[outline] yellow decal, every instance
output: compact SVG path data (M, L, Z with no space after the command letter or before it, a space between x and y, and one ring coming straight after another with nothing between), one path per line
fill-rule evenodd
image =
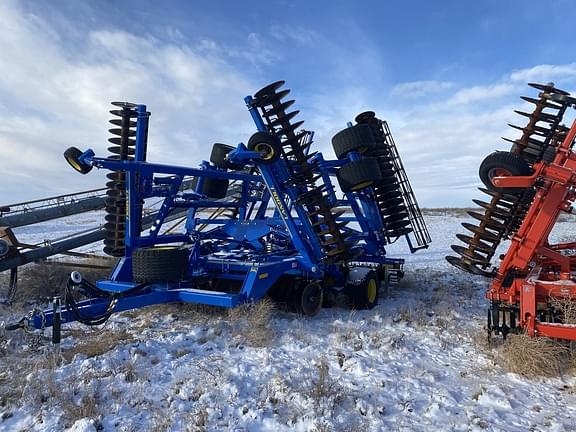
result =
M284 218L288 217L287 216L287 215L282 202L278 194L275 190L271 189L271 193L273 198L276 203L277 207Z
M264 279L268 277L270 275L267 273L261 273L263 274L259 275L259 279Z

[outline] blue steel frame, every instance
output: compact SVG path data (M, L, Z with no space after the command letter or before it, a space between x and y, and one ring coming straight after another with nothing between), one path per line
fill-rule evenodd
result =
M198 169L145 162L149 115L145 105L137 105L135 160L123 161L98 158L90 148L79 157L81 163L102 169L125 172L127 182L127 194L126 251L108 279L96 282L99 289L109 292L113 299L115 312L142 307L153 304L176 302L190 302L225 307L232 307L262 298L282 275L289 274L307 279L319 280L329 275L336 281L336 286L344 286L346 275L341 266L325 263L321 246L303 207L298 204L298 197L305 191L287 183L289 172L285 160L279 159L272 163L261 163L261 153L248 150L242 142L227 156L231 162L254 164L261 175L219 169L204 160ZM330 204L337 206L350 206L355 216L342 216L338 219L357 222L360 229L348 228L352 240L362 242L363 252L353 263L401 269L405 260L386 258L384 225L371 188L345 194L345 199L338 199L332 180L338 168L362 157L354 151L341 160L325 160L319 151L312 160L327 187ZM189 278L176 283L151 284L134 294L133 289L139 287L132 279L132 254L137 248L175 243L190 247ZM242 183L240 200L225 199L217 201L207 199L200 193L206 178L225 179ZM141 233L142 203L150 197L164 197L156 220L145 236ZM184 232L177 234L165 234L161 230L166 217L176 207L189 209ZM241 287L237 294L200 289L199 281L209 278L241 281ZM228 208L238 209L238 219L197 218L199 209ZM83 313L99 315L109 307L108 299L91 299L77 305ZM252 105L252 99L249 95L245 100L257 130L266 132L266 127L259 113ZM260 239L274 237L284 248L272 252L263 250ZM32 325L37 328L52 325L53 311L46 311L43 317L35 316ZM194 192L178 192L185 177L198 178ZM204 240L218 243L216 253L202 253L200 245ZM62 308L62 323L75 320L73 313ZM271 200L274 204L274 214L271 218L266 212ZM209 224L212 228L204 232L196 229L201 224ZM249 248L247 252L238 247Z

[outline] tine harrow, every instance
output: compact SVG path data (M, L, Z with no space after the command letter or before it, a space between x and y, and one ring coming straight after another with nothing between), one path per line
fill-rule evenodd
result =
M462 223L463 227L471 232L472 236L457 237L466 245L452 247L458 256L446 256L449 263L467 272L492 278L496 273L490 269L490 264L498 246L504 240L510 239L520 227L533 201L535 193L534 187L511 192L502 192L478 188L490 198L486 201L472 200L483 211L469 213L471 217L477 220L477 224ZM530 83L531 87L541 90L537 98L521 97L525 101L535 106L530 113L517 110L515 112L529 120L525 126L509 125L514 129L522 132L520 137L516 139L503 138L512 144L510 153L521 157L531 166L543 160L549 160L554 157L557 148L566 134L567 128L561 124L565 111L570 105L570 99L565 97L567 92L555 88L553 84L544 84Z

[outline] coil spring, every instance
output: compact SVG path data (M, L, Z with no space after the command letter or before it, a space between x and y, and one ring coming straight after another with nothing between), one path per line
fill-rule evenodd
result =
M398 173L395 167L392 154L388 146L386 134L382 126L382 120L377 118L372 110L359 114L355 119L358 124L366 124L370 126L377 145L365 153L365 157L374 157L378 162L383 181L374 186L374 190L377 202L384 219L386 233L388 237L399 237L409 233L413 230L410 225L409 215L404 200L399 180Z
M520 227L532 203L535 193L535 187L525 189L519 193L502 193L480 188L482 192L490 196L490 201L473 200L484 212L469 211L469 215L480 222L476 225L467 222L461 225L473 235L457 234L457 238L466 245L452 245L452 249L459 257L449 256L445 257L449 263L469 273L492 277L496 273L487 270L498 246L502 240L509 239ZM512 143L511 153L519 155L531 165L544 160L550 162L556 153L555 148L561 143L567 131L566 127L560 124L564 114L574 99L555 96L569 96L567 92L555 88L552 83L546 84L531 83L530 86L542 91L537 99L529 97L521 97L524 101L536 105L532 113L514 111L520 115L528 118L528 124L524 127L508 124L512 128L522 131L521 137L515 140L503 139Z
M314 231L322 247L326 261L331 262L344 262L352 257L351 244L346 242L347 234L341 230L348 222L337 222L338 217L343 214L344 210L334 208L330 205L325 185L317 186L316 181L321 177L315 173L315 167L309 161L316 154L307 152L313 142L307 139L308 133L304 130L297 131L304 121L290 122L300 111L285 111L293 104L294 100L283 101L291 90L278 90L284 85L284 81L279 81L263 88L254 95L253 106L259 108L269 132L280 138L282 145L282 157L286 160L291 176L288 182L302 190L297 203L304 206Z
M116 257L123 256L125 251L125 239L127 202L125 173L121 171L114 171L107 174L106 193L107 197L105 201L105 224L104 253ZM114 127L108 130L113 136L108 141L113 145L107 148L112 155L108 159L119 160L133 160L135 151L136 121L131 120L137 117L136 105L128 102L113 102L112 105L119 108L109 111L113 116L118 117L109 120Z

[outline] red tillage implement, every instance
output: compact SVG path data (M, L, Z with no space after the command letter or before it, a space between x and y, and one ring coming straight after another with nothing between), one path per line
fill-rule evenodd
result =
M569 130L558 123L567 107L574 106L576 99L550 85L532 85L542 91L537 99L532 99L537 106L526 128L518 128L529 134L515 141L511 152L494 152L485 159L480 168L480 176L493 200L489 203L474 201L485 209L484 214L477 214L481 225L469 228L476 236L457 236L469 246L452 246L461 257L447 257L449 262L463 270L493 278L487 296L491 303L488 315L488 328L491 333L507 335L511 331L524 331L531 336L543 336L561 339L576 340L576 312L576 284L576 242L552 244L548 238L562 212L570 213L576 197L576 154L573 149L576 133L576 119ZM499 241L509 238L510 244L497 269L488 270L489 262ZM527 159L523 145L527 142L538 145L539 154ZM538 107L544 105L557 109L562 115L553 117ZM538 121L550 124L549 133L544 133L543 127L535 125ZM536 140L529 135L541 129L543 139Z

